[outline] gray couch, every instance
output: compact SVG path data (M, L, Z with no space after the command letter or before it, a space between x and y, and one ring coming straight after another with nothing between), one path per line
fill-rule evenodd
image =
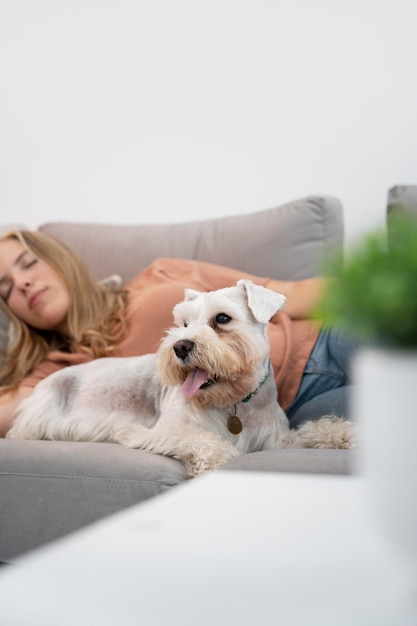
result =
M300 279L321 273L324 264L336 250L343 246L343 215L341 203L333 197L308 197L279 207L244 215L178 224L144 225L128 225L52 223L42 225L40 229L58 236L82 256L98 280L115 273L127 281L155 258L165 256L194 258L226 265L264 276L286 279ZM112 513L157 495L186 480L183 464L173 459L138 450L125 449L117 444L0 440L0 561L12 562L25 553ZM350 473L354 467L354 452L343 450L279 450L248 454L234 460L226 466L231 470L281 471L321 473ZM4 347L7 341L7 321L3 316L0 320L0 340Z

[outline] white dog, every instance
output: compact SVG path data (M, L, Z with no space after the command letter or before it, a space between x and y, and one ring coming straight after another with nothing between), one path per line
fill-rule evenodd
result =
M175 328L168 330L156 355L121 358L105 358L59 370L39 383L32 394L20 404L17 417L6 437L20 439L49 439L116 442L132 448L138 448L177 458L184 462L190 477L219 467L234 457L247 452L277 448L302 447L347 448L352 447L352 423L335 418L323 418L317 422L308 422L295 431L290 429L287 417L277 401L277 391L269 358L267 324L273 315L284 306L286 297L242 279L235 286L206 293L186 289L185 300L174 307Z

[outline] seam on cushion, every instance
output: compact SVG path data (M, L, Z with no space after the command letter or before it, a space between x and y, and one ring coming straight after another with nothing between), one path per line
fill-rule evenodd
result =
M315 205L319 210L320 220L320 224L322 232L322 236L321 240L322 244L322 253L324 253L327 248L328 244L328 234L327 223L324 215L326 208L324 199L321 197L316 197L314 201Z
M130 479L121 479L109 478L93 477L79 476L57 475L34 474L30 473L11 473L1 472L0 477L28 477L32 478L63 479L104 482L119 483L146 484L152 485L157 484L167 484L157 481L146 480Z
M319 208L320 216L320 222L322 233L321 244L322 250L321 259L322 267L318 269L322 272L326 268L330 258L332 258L331 235L330 229L328 216L329 210L327 199L322 196L318 196L314 198L314 203L317 208ZM338 241L336 245L343 245L343 233L342 231L341 242ZM336 244L333 240L333 246ZM333 198L331 198L331 202L333 202Z
M325 212L325 203L323 197L319 196L315 196L310 199L313 205L318 209L319 215L319 225L321 229L322 235L320 239L321 249L321 263L325 265L327 262L328 233L327 226L324 214ZM323 268L318 266L315 273L319 272L321 273Z

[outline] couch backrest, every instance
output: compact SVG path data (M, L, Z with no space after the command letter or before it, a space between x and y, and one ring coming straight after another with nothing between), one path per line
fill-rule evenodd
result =
M187 223L128 225L85 223L49 223L41 225L40 230L53 234L71 246L86 262L95 276L99 278L116 273L128 281L157 257L178 257L198 259L240 269L257 275L288 279L299 279L312 276L322 271L322 265L330 253L343 244L343 221L341 204L336 198L322 197L309 197L282 206L254 213Z
M399 213L407 213L417 217L417 185L398 185L389 189L388 193L387 214L387 226L390 227L390 222L391 218Z
M86 263L95 277L101 279L113 274L120 274L126 283L157 257L193 258L228 266L261 276L286 279L300 279L320 274L324 264L334 252L343 247L343 214L341 202L334 197L322 196L311 196L277 207L253 213L177 224L140 224L124 225L116 224L52 222L41 225L39 229L54 235L66 243L77 252ZM0 314L0 351L7 343L7 318Z

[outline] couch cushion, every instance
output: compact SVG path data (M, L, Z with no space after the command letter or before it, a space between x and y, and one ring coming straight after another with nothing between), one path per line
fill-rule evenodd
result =
M255 452L237 457L226 464L223 469L257 471L273 471L301 473L342 474L342 475L355 473L357 461L356 456L356 450L312 449L297 449L283 449Z
M85 223L47 223L40 226L40 230L53 234L73 248L85 261L97 279L117 272L126 282L157 257L193 258L228 266L262 276L286 279L302 279L322 272L323 264L334 250L341 247L343 238L342 205L337 198L323 196L312 196L277 207L253 213L214 219L175 224L132 224L128 225Z
M406 212L417 216L417 185L398 185L389 189L388 194L387 214L388 224L388 228L390 225L390 218L398 213Z
M180 461L141 450L129 449L116 444L104 443L48 441L22 441L7 439L0 439L1 468L0 473L0 561L11 561L18 555L80 528L114 512L152 497L187 479L184 466Z

